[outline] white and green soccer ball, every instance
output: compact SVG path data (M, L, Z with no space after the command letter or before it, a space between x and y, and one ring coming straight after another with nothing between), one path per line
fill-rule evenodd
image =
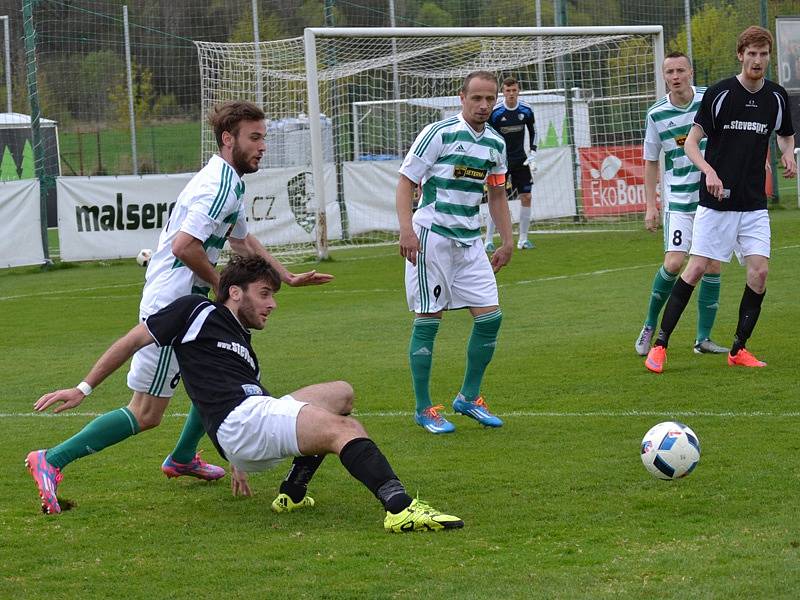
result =
M641 459L647 470L654 476L660 479L670 480L684 477L690 474L698 464L701 452L699 439L693 430L685 424L675 421L670 421L657 424L646 433L641 443Z
M147 248L140 250L136 257L136 261L139 265L143 267L147 267L150 261L152 254L152 250Z

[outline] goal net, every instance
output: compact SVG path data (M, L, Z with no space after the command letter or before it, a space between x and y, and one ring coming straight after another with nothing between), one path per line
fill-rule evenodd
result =
M643 168L641 148L645 110L664 92L659 68L663 58L662 27L500 28L409 28L307 29L304 37L256 44L227 44L196 42L200 59L203 112L218 102L235 98L256 101L268 114L267 151L258 174L246 177L249 226L260 239L278 251L315 248L318 256L326 256L329 249L395 241L398 233L394 193L400 164L421 128L461 111L458 91L466 74L479 69L496 73L499 80L511 75L521 82L521 99L534 108L539 150L533 192L533 231L619 229L638 227L644 212ZM202 151L204 161L216 150L213 135L204 122ZM509 206L516 223L520 203L512 195Z

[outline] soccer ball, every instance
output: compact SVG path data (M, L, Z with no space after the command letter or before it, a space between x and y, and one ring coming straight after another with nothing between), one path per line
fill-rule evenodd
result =
M681 478L686 476L693 471L699 461L701 448L698 437L691 428L680 422L670 421L660 423L651 428L644 436L641 446L641 458L644 465L651 474L658 478L668 480Z
M150 261L152 254L152 249L142 249L136 257L136 261L139 265L143 267L147 267Z

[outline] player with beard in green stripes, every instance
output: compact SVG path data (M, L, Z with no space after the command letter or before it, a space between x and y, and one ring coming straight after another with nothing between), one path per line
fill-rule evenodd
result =
M245 186L242 176L257 171L265 150L266 123L264 111L253 103L242 101L227 101L216 106L209 112L209 119L219 150L190 181L179 196L147 269L139 312L140 322L175 299L188 294L207 294L218 285L219 275L215 267L226 240L236 254L244 256L261 256L279 273L282 281L292 286L322 284L331 280L332 276L314 271L300 274L291 273L248 231L243 200ZM134 355L127 380L133 395L128 405L95 418L74 436L51 448L32 451L25 460L41 493L48 483L41 475L55 469L61 478L61 470L73 461L98 452L141 432L158 426L180 380L178 362L170 345L161 347L147 346ZM192 405L176 446L160 467L167 477L189 476L209 481L223 478L225 470L201 459L196 447L206 433L197 410ZM47 513L59 513L61 509L56 500L42 504ZM289 483L284 483L277 501L286 500ZM306 478L305 469L295 469L289 476ZM92 392L89 386L81 389L85 396ZM306 457L299 457L299 461L312 461ZM290 510L295 504L285 503Z
M438 434L453 432L456 427L438 412L444 405L434 405L430 396L430 376L435 339L444 311L467 308L473 317L473 328L468 342L464 380L453 402L454 412L470 417L487 427L501 427L503 421L489 411L480 390L483 375L493 355L502 318L494 273L510 261L513 250L511 220L505 192L506 150L502 136L486 124L497 99L498 87L495 75L485 71L475 71L466 77L460 91L462 110L458 115L426 126L417 137L401 167L396 197L400 234L400 253L405 259L405 284L409 310L415 313L409 349L409 358L416 403L415 422L431 433ZM479 210L485 183L488 188L489 211L502 239L502 245L487 259L481 236ZM412 197L416 187L421 186L421 196L417 210L412 213Z

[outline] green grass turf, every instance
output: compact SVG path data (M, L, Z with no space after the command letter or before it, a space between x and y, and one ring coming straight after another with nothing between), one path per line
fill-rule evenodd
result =
M61 169L63 175L129 174L133 172L130 133L127 127L103 128L98 133L94 130L59 130L59 149L61 157ZM149 173L172 173L195 172L200 166L200 122L173 122L137 127L137 156L140 174Z
M334 283L319 288L282 290L266 330L253 335L267 387L276 395L319 380L343 378L355 385L357 413L412 493L464 519L463 531L393 535L383 533L380 504L329 456L311 486L318 507L302 514L275 515L268 510L285 468L252 476L253 499L232 499L227 478L217 483L165 479L158 467L176 440L189 402L181 390L160 427L68 466L59 494L77 505L60 516L43 516L22 459L29 450L55 444L81 428L92 416L128 402L124 370L114 375L70 415L33 416L32 401L49 390L76 384L103 350L135 322L143 272L132 260L85 264L43 272L32 268L0 271L0 377L4 388L0 429L0 598L263 598L621 598L795 598L800 580L800 539L796 517L800 410L795 331L799 321L800 210L772 211L773 253L765 307L749 347L770 365L764 370L731 369L723 356L697 356L691 352L696 314L694 298L673 336L665 374L649 374L632 348L645 313L650 283L661 258L661 237L647 232L536 236L537 250L516 253L511 264L498 275L504 319L499 345L482 387L491 408L507 421L500 430L485 430L463 417L452 417L458 430L446 438L429 435L411 422L413 403L406 354L410 324L402 288L402 261L393 247L340 251L320 267L337 275ZM657 481L641 466L638 443L651 425L667 419L683 419L698 433L704 450L699 467L686 480ZM432 392L447 408L460 383L470 319L464 311L446 315L436 342ZM731 342L745 271L735 263L723 269L721 307L713 337L722 344ZM206 458L217 459L211 443L205 441Z

